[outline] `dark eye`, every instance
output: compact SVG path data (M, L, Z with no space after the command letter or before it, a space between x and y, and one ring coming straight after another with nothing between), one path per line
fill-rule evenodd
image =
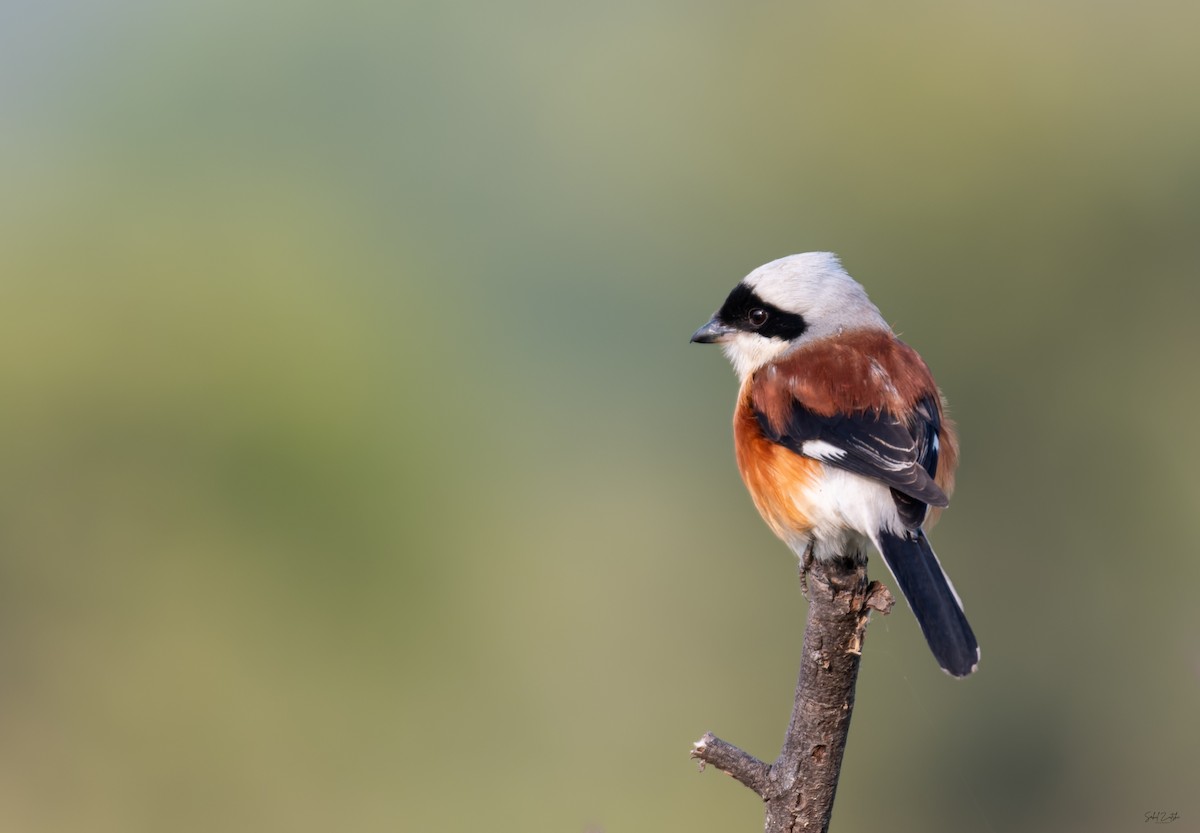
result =
M768 314L766 310L759 308L754 308L749 311L747 318L750 326L756 329L762 327L766 322L768 318Z

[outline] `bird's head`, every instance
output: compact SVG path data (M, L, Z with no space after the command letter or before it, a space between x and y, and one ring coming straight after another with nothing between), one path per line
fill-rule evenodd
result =
M847 330L876 329L890 330L887 324L860 284L848 275L834 254L825 252L810 252L781 258L755 269L735 286L722 306L707 323L694 333L691 340L696 343L719 343L742 379L805 344L838 335Z

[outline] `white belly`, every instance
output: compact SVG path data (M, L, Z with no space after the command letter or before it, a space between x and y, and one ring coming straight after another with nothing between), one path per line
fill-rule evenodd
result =
M848 556L861 558L865 556L867 543L876 539L880 529L900 530L902 526L889 488L881 483L826 465L822 476L803 490L798 502L813 528L803 541L788 542L794 551L801 556L811 541L815 558L825 560Z

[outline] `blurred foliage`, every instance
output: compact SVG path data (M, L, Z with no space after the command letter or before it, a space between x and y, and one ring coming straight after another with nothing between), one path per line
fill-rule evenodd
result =
M1130 830L1152 809L1200 815L1194 794L1200 671L1194 533L1199 455L1186 436L1198 408L1200 133L1195 3L542 3L16 2L0 3L0 402L0 738L0 829L31 831L393 830L630 831L756 829L758 803L730 779L694 773L687 746L708 728L770 758L786 724L804 615L791 558L757 519L733 468L728 423L735 383L721 356L686 342L737 279L759 263L800 250L833 249L936 372L964 435L958 497L933 537L984 644L981 672L963 684L939 674L906 610L873 624L834 825L839 829Z

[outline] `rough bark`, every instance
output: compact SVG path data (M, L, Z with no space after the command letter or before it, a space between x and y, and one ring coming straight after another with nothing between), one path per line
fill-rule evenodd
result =
M894 601L886 586L867 580L866 565L848 559L829 562L812 562L802 578L809 602L798 683L790 722L778 760L769 765L707 732L694 746L692 756L731 775L761 797L766 805L765 833L824 832L828 829L851 717L866 625L872 610L888 613Z

